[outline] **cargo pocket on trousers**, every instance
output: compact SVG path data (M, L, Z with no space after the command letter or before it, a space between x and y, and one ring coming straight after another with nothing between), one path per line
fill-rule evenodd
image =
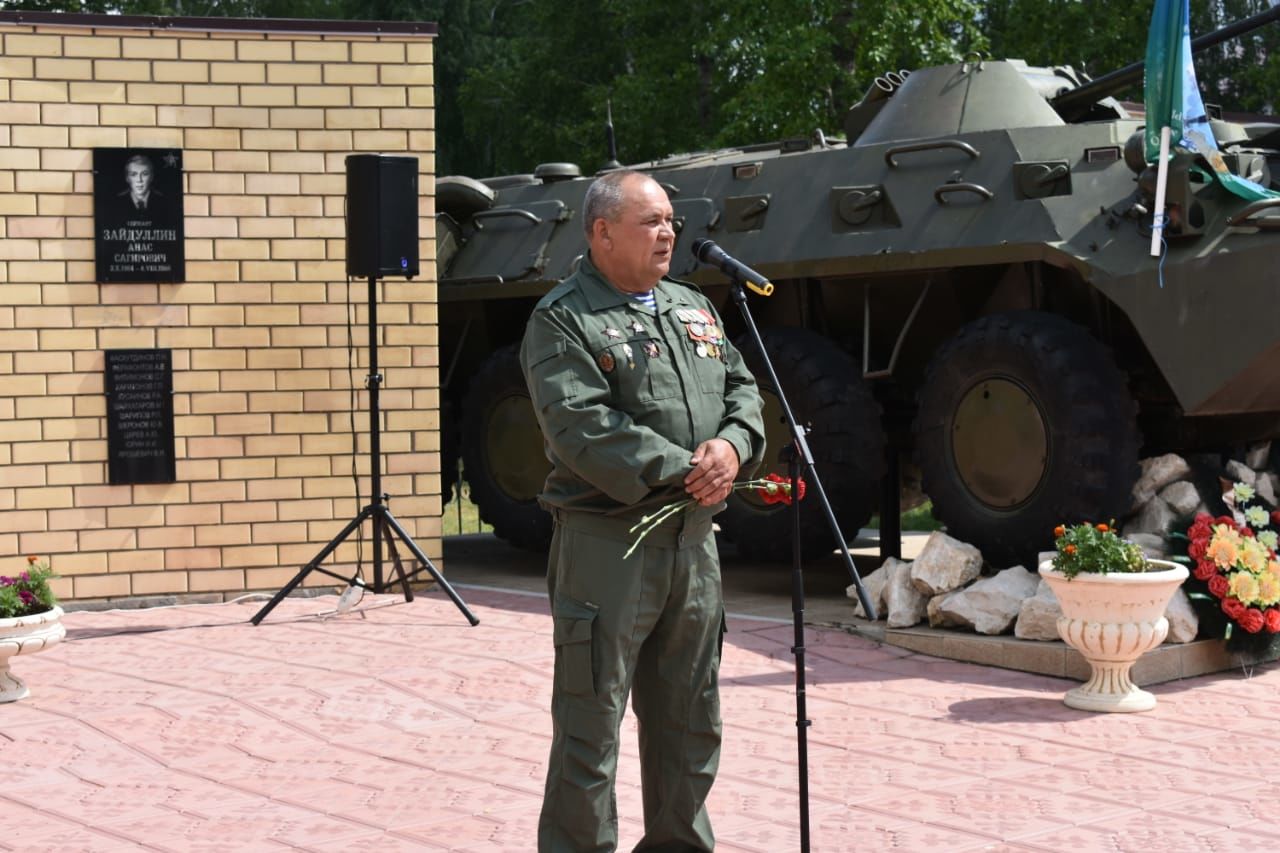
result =
M553 641L558 661L558 687L567 694L581 696L595 696L595 689L592 644L593 626L599 610L593 605L566 598L557 598L553 608Z

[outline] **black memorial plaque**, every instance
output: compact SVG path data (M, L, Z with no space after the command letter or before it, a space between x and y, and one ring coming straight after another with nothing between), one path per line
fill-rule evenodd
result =
M185 278L182 159L182 149L124 148L97 148L93 150L95 262L96 280L100 283L137 282L183 282Z
M107 398L109 484L176 482L176 472L172 386L172 351L168 349L122 349L105 351L105 387Z

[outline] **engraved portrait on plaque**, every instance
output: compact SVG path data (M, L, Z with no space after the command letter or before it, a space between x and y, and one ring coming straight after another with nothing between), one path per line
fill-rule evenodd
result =
M181 282L185 280L182 163L182 149L126 148L97 148L93 150L95 262L96 280L100 283L135 282Z

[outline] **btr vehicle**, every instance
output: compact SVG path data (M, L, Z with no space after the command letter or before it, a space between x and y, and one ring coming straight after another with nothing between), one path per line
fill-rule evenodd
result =
M1071 68L973 59L881 78L846 115L843 140L807 138L676 156L634 166L660 182L672 201L678 234L670 275L699 284L713 301L758 378L763 375L720 271L697 264L689 245L706 237L774 282L774 295L749 301L784 390L809 434L815 462L841 525L850 537L879 509L896 520L898 461L917 465L935 514L953 536L978 546L992 565L1024 563L1050 544L1058 523L1125 517L1142 455L1221 448L1280 434L1280 291L1273 274L1280 257L1280 215L1271 201L1249 203L1224 191L1195 156L1180 152L1170 161L1165 257L1150 256L1155 170L1142 159L1142 122L1111 96L1142 78L1139 64L1091 82ZM444 177L437 182L437 224L446 486L451 489L459 453L474 502L499 536L521 547L545 548L552 525L535 501L549 467L517 359L518 344L535 301L573 269L586 250L581 205L591 177L572 164L550 163L525 174L486 179ZM748 555L788 558L792 530L786 510L737 492L718 519L723 533ZM1214 120L1211 127L1230 169L1265 186L1279 188L1280 125ZM786 472L777 451L789 441L773 389L763 382L770 438L764 471ZM802 541L807 553L829 552L834 541L817 507L803 513ZM1257 26L1276 17L1274 9L1245 23Z

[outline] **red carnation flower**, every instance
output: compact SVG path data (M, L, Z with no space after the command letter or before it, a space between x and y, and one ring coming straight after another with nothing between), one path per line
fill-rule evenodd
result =
M1236 620L1241 627L1246 631L1250 633L1257 633L1262 630L1265 620L1263 615L1257 608L1246 608L1243 614Z
M1217 567L1212 561L1202 558L1197 561L1195 569L1193 571L1194 577L1202 581L1208 581L1218 575Z
M1272 511L1271 515L1271 519L1273 524L1280 525L1280 509Z
M1229 581L1225 576L1216 573L1208 579L1208 587L1210 592L1216 597L1220 599L1225 599L1229 591Z
M776 488L771 491L768 487L760 487L755 490L760 498L767 504L773 504L780 503L790 505L792 500L789 490L790 480L775 473L770 473L764 479L771 483L777 484L780 488ZM802 500L806 492L806 485L803 478L798 478L796 490L798 494L798 499Z
M1194 539L1188 547L1188 556L1197 561L1204 557L1207 550L1207 544L1205 540L1198 539Z
M1196 516L1195 521L1188 530L1188 536L1193 539L1207 538L1211 534L1213 521L1211 517L1205 513L1201 513Z
M1248 609L1237 599L1232 597L1223 599L1221 604L1221 608L1225 615L1233 621L1239 622L1244 613Z
M1271 633L1280 633L1280 608L1272 607L1266 611L1264 619L1266 630Z
M1242 526L1240 530L1241 535L1247 538L1252 538L1256 535L1253 529L1247 526Z
M1225 525L1232 529L1238 529L1233 518L1229 516L1219 516L1213 521L1214 525Z

